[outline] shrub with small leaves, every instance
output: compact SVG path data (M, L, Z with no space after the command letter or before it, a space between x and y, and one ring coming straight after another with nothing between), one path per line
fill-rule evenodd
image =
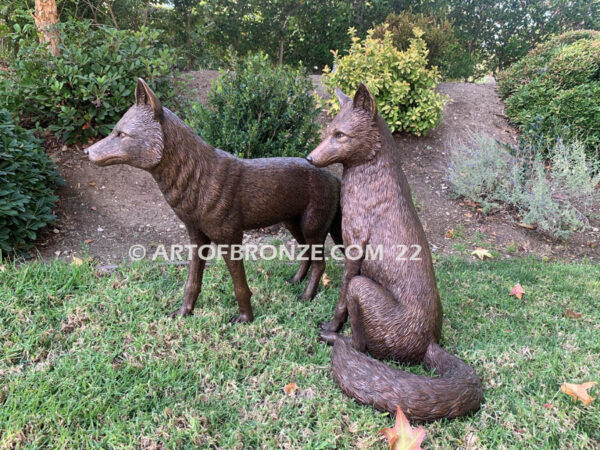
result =
M384 23L374 27L373 38L383 39L387 31L391 32L393 42L397 50L406 51L410 46L411 41L414 37L414 28L418 28L423 31L423 38L429 51L428 58L428 65L437 67L444 78L449 79L466 78L473 75L475 71L476 59L461 45L454 32L452 21L446 18L419 13L407 10L397 14L389 14Z
M517 211L523 222L537 225L538 230L555 237L567 238L573 231L585 229L589 222L587 217L600 180L599 164L591 162L585 151L585 145L578 141L566 143L559 139L549 152L550 169L540 155L526 147L512 149L488 137L476 136L474 145L466 145L455 148L451 155L448 178L456 195L480 203L485 214L504 205Z
M312 93L313 85L305 70L288 66L273 66L266 54L256 54L240 60L234 59L231 64L231 70L221 72L220 76L212 85L208 98L208 107L196 103L187 114L186 121L205 140L211 145L245 158L280 156L303 156L318 143L320 126L317 120L319 112L315 98Z
M532 137L538 141L544 136L549 145L539 150L545 155L559 136L568 140L576 139L585 143L589 155L600 159L598 152L600 144L600 109L597 102L600 97L600 32L583 30L566 33L539 45L520 61L498 75L499 91L506 100L506 113L510 120L522 130L526 138Z
M139 31L119 30L104 26L96 27L88 22L68 22L59 25L61 38L60 55L52 57L45 45L30 39L27 30L17 26L16 35L21 36L18 55L10 64L9 70L0 84L0 101L15 114L19 116L20 122L49 128L60 135L66 143L80 141L91 137L107 135L113 126L133 102L135 81L137 77L142 77L153 87L167 105L175 93L172 84L175 74L173 68L175 63L173 51L159 42L160 32L143 28Z
M329 112L333 114L339 111L339 102L334 94L336 86L349 95L353 94L360 83L364 82L375 97L380 112L392 131L404 131L420 136L437 126L442 116L444 97L435 92L438 74L436 67L427 68L428 51L420 30L414 29L415 37L411 39L409 48L402 52L395 47L391 33L387 30L381 39L374 39L372 29L362 42L355 34L355 30L350 30L352 44L348 55L342 57L336 52L334 56L334 70L325 67L325 84L332 97L328 102L330 106Z
M40 229L54 222L56 218L51 212L57 199L53 193L60 179L53 162L45 153L40 141L31 132L16 125L10 113L4 109L0 109L0 252L10 253L27 249L36 238Z

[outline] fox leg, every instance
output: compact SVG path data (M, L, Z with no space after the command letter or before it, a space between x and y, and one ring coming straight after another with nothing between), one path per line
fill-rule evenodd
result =
M191 315L198 297L201 291L204 270L206 259L199 256L200 247L210 244L210 240L200 231L193 230L188 230L191 243L196 246L193 251L188 271L187 279L184 290L184 295L181 307L177 310L172 312L169 316L173 318L179 316L184 316Z
M324 248L325 235L321 235L314 236L307 236L306 239L307 244L312 248L309 249L310 255L310 260L309 262L312 266L309 281L304 292L301 296L301 299L305 300L309 300L315 297L318 286L325 269Z
M359 274L362 261L355 259L347 258L345 261L343 277L338 301L335 308L334 315L331 321L322 323L321 327L324 332L336 332L340 330L346 321L348 316L347 299L348 290L351 280Z
M231 323L249 322L253 321L253 314L250 301L252 293L247 283L245 271L242 259L232 259L231 255L228 250L223 256L233 281L235 295L239 308L239 314L231 319ZM239 243L241 245L241 238L240 236ZM237 241L233 244L238 244Z
M296 241L302 246L306 245L306 241L303 234L300 226L297 221L288 221L290 222L285 222L285 226L290 232ZM297 272L293 277L286 281L291 284L296 284L302 281L306 276L311 263L310 259L303 259L301 262Z

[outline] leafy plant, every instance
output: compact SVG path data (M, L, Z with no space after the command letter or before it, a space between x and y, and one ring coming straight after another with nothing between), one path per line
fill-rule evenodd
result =
M11 63L10 70L0 86L0 98L23 122L49 128L60 134L65 142L73 142L109 133L112 126L133 102L133 89L136 77L144 77L167 103L175 97L172 85L174 60L173 53L168 47L158 44L159 32L143 28L139 32L122 31L107 27L93 27L90 22L69 22L60 26L61 42L59 56L52 57L45 46L31 39L21 38L18 55ZM27 35L27 30L15 25L17 34Z
M373 30L369 31L367 37L361 41L355 34L354 30L349 30L352 42L348 55L342 56L335 52L334 70L325 67L325 84L332 97L328 102L330 106L329 112L333 114L339 110L339 104L334 93L336 86L348 93L353 93L361 82L365 82L375 97L379 110L392 131L404 131L417 135L425 134L439 123L442 115L444 98L435 92L436 83L438 79L438 72L435 67L427 68L428 51L420 30L414 29L415 37L411 39L409 48L402 52L395 47L391 33L387 30L381 39L375 39Z
M374 27L373 38L383 39L387 30L391 33L394 46L399 50L404 51L408 49L414 36L413 29L418 28L424 32L422 38L425 42L429 52L428 67L436 66L443 77L452 79L465 78L473 75L476 62L475 58L466 51L455 35L451 20L421 13L413 13L410 9L401 13L388 15L384 23Z
M568 237L572 231L586 228L588 221L586 215L596 190L596 185L600 183L599 164L591 162L585 151L585 146L577 141L566 143L560 140L551 148L549 156L550 170L540 155L525 147L510 149L487 137L476 136L474 145L468 145L457 148L452 152L448 178L456 195L480 203L485 213L504 205L515 209L524 223L537 225L539 230L555 237Z
M539 139L542 135L549 144L540 151L547 152L558 136L570 140L577 139L585 142L588 153L598 158L597 150L600 143L600 108L598 108L598 99L600 95L600 32L583 30L566 33L539 45L524 58L499 75L499 92L506 100L506 113L512 122L523 130L526 138Z
M319 136L318 109L312 92L313 88L312 82L303 69L286 66L273 66L266 54L259 53L241 60L233 59L231 70L222 72L211 88L208 98L208 107L196 103L187 117L188 124L193 128L210 144L227 151L246 158L273 156L303 156L318 143Z
M57 199L53 194L55 188L61 181L52 161L44 152L40 141L33 136L33 132L24 129L16 125L10 113L4 109L0 109L0 251L10 253L29 248L40 229L54 222L56 218L51 212Z

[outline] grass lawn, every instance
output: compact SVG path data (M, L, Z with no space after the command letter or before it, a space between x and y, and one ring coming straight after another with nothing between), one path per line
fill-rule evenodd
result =
M330 317L337 297L342 267L329 264L327 272L332 281L311 303L295 299L305 286L288 286L283 280L293 274L297 266L270 262L247 264L256 319L252 324L232 325L227 322L237 311L230 279L222 262L206 271L204 291L191 318L171 320L164 316L180 304L186 267L139 265L99 277L91 265L71 266L60 263L43 264L34 262L0 271L0 448L22 445L74 448L88 447L194 447L255 448L259 447L318 448L385 447L379 429L393 425L393 418L345 397L332 379L330 367L331 348L317 341L319 323ZM545 263L529 259L475 262L455 259L439 261L435 266L445 312L443 346L473 365L483 379L485 402L481 410L471 417L426 424L425 448L500 448L505 447L592 448L600 446L600 399L585 407L559 391L562 382L600 381L600 265ZM527 291L522 300L507 295L517 281ZM282 388L292 381L299 386L294 395L286 395ZM566 315L567 308L583 315L578 319ZM589 393L600 396L598 385Z

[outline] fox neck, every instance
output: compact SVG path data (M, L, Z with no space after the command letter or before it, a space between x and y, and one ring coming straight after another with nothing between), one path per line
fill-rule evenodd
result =
M214 165L216 157L214 148L205 142L190 128L172 112L164 108L164 115L162 124L164 145L162 160L151 172L168 203L180 217L195 208L204 189L202 189L208 175L212 173L211 169Z

